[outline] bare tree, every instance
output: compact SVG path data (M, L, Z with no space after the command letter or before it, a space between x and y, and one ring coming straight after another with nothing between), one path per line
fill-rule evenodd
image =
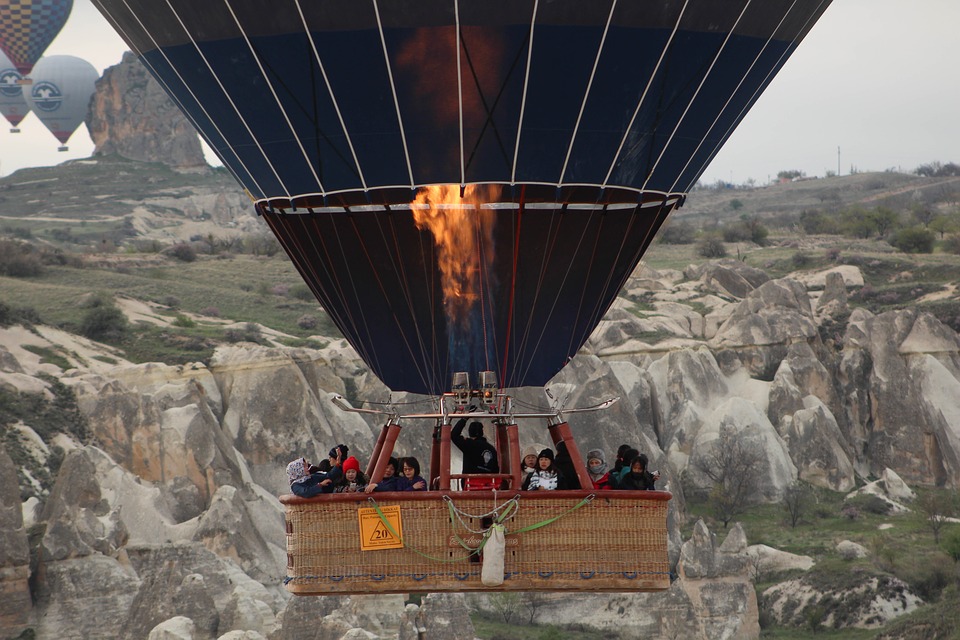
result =
M956 511L956 499L946 491L940 490L931 490L920 495L916 503L917 507L927 529L933 534L935 543L939 544L941 532L948 520Z
M791 526L791 528L795 528L798 523L803 517L809 507L811 495L810 490L808 485L799 481L795 481L786 488L781 505L787 516L787 519Z
M537 617L544 605L548 602L549 596L543 592L535 591L533 592L523 592L521 595L521 601L528 614L528 624L533 625L536 621Z
M509 624L516 614L518 614L521 606L521 599L519 594L515 592L500 592L498 593L491 593L488 600L495 613L501 617L504 623Z
M760 444L742 437L732 428L724 426L720 430L719 437L710 450L696 459L695 467L713 483L708 499L715 516L726 528L732 519L743 512L759 490L760 466L765 458Z

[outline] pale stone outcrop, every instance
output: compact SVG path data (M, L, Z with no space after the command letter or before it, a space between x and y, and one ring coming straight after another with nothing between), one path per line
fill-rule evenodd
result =
M878 497L888 504L891 513L896 514L908 513L910 509L904 503L910 502L916 498L915 494L892 469L886 468L878 480L868 483L846 496L845 500L864 495L870 495Z
M850 491L855 485L855 470L842 444L843 437L833 415L825 405L816 396L806 396L803 408L783 418L780 433L786 442L793 462L797 466L799 478L811 484L841 492Z
M27 625L32 606L28 580L30 572L30 557L27 536L22 517L16 467L4 448L0 448L0 630L10 633L11 637L17 636Z
M844 603L843 607L825 608L822 626L826 628L879 628L896 618L913 611L924 602L900 579L887 575L863 576L853 574L848 577L846 582L828 591L818 589L808 575L777 584L764 591L761 598L764 609L781 625L801 627L809 624L803 613L826 601Z
M708 490L713 485L698 468L698 460L709 455L713 447L718 446L722 431L728 430L734 438L744 441L745 450L755 450L762 453L757 472L755 500L778 500L788 486L797 478L797 469L791 460L787 446L764 414L752 404L743 399L734 397L725 402L705 418L692 444L688 472L694 484Z
M232 346L218 349L211 360L210 368L223 395L224 411L222 426L236 449L245 457L253 481L274 493L282 493L288 490L282 468L295 455L304 455L313 460L323 459L330 447L339 442L349 442L352 454L363 460L369 454L374 438L372 431L362 420L351 419L349 414L340 414L335 424L329 414L320 408L322 404L289 349Z
M836 544L837 553L844 559L848 560L861 559L867 557L868 553L866 548L859 544L848 540L844 540Z
M542 624L580 624L607 633L611 637L636 638L705 638L731 640L759 638L757 602L743 532L739 525L733 526L722 544L718 544L715 537L701 520L695 527L691 539L684 543L676 578L668 590L658 593L643 593L579 594L575 597L565 593L541 593L521 594L521 611L526 615L533 606L536 621ZM492 612L488 596L469 596L476 607Z
M36 575L38 587L35 593L35 615L31 624L38 638L56 638L64 640L86 640L93 637L119 638L141 582L120 551L116 558L96 553L50 562L41 562ZM138 637L145 637L150 629L145 629Z
M911 309L873 316L855 311L851 315L844 342L843 357L840 364L840 382L848 415L846 436L856 450L861 452L871 472L878 473L885 468L891 468L910 482L957 485L960 481L960 441L956 418L960 417L956 399L960 390L960 337L931 316Z
M189 618L182 616L176 616L162 622L150 630L147 640L194 640L196 637L196 629L193 621Z
M709 263L699 266L691 266L684 270L684 276L689 280L700 280L702 290L743 299L753 290L759 287L770 279L766 273L759 269L751 267L740 261L729 259Z
M223 557L233 558L248 575L265 584L278 584L286 574L286 560L285 533L283 515L276 496L254 486L247 486L239 489L231 486L223 486L215 494L207 511L198 519L194 539L202 541L206 547Z
M87 417L96 440L112 459L143 480L163 485L175 518L180 522L196 516L207 507L213 494L220 485L237 483L242 476L243 462L220 427L223 410L219 389L210 371L201 364L173 366L152 363L118 368L114 377L93 376L75 377L74 384L79 406Z
M754 377L768 380L786 354L788 346L796 342L808 342L818 339L818 331L807 294L803 286L792 280L785 279L766 282L748 294L711 340L711 347L717 350L729 349L735 352Z
M748 546L746 551L756 582L763 576L774 573L799 569L804 571L808 570L814 566L814 560L809 556L795 554L776 549L762 544Z
M94 154L118 154L134 160L159 162L176 167L207 167L196 130L133 53L126 52L120 64L106 69L102 78L98 80L86 123L95 146Z
M850 312L847 300L847 287L843 274L838 271L826 272L823 292L817 302L816 313L818 317L838 317ZM864 283L860 276L860 287Z

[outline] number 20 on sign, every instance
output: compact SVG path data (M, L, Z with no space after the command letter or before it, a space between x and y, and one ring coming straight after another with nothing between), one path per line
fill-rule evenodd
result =
M361 551L397 548L403 548L402 539L394 536L374 508L362 508L358 510ZM380 510L392 529L402 538L402 522L400 512L400 506L382 506Z

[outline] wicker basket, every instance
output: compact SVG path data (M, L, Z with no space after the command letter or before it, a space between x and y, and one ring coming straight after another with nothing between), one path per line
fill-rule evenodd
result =
M288 566L287 589L293 593L305 595L381 593L489 591L654 591L669 588L666 521L669 493L657 491L552 491L546 492L416 492L371 494L381 512L400 511L398 526L403 548L360 549L385 537L394 544L400 544L379 515L370 511L374 504L366 494L337 494L304 499L290 495L280 498L286 509ZM480 582L481 563L459 544L458 538L474 546L483 538L478 534L497 516L479 517L499 507L499 513L510 512L504 521L507 531L503 584L490 588ZM525 529L549 521L539 528Z

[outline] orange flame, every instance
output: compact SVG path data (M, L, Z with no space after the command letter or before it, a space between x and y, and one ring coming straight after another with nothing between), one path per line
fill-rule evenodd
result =
M491 210L481 208L482 204L491 200L488 190L478 186L470 185L465 188L464 197L460 198L460 187L456 185L434 185L422 188L412 204L414 222L420 230L427 229L433 234L437 251L437 260L441 272L444 303L448 319L462 327L467 325L470 312L481 299L484 287L481 267L484 262L489 263L493 256L493 214Z

